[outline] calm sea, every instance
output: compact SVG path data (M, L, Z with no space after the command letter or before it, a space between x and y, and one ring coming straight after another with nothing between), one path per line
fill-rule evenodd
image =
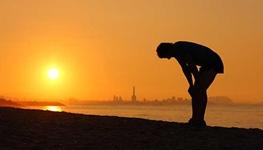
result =
M191 115L191 105L182 105L160 106L154 106L132 105L68 105L70 106L62 107L62 110L68 112L85 114L104 115L111 116L132 117L149 119L156 120L160 120L178 122L187 122ZM259 128L263 129L263 106L249 105L248 106L244 105L227 106L221 105L210 105L207 107L206 118L207 124L211 126L237 127L248 128Z

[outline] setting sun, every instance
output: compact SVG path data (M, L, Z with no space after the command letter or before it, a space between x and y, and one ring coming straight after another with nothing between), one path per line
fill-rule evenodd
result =
M48 78L52 80L54 80L58 79L59 75L59 73L58 69L54 68L52 68L48 70Z
M61 107L57 106L46 106L44 110L57 112L61 112L62 111Z

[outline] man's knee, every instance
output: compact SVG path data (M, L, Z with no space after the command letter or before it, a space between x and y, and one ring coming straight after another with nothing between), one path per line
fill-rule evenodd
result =
M206 91L207 89L200 86L194 86L193 90L193 94L196 95L201 95L206 94Z

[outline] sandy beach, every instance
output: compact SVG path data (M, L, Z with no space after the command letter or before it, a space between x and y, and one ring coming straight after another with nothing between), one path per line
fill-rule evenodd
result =
M219 150L223 149L254 150L263 150L263 130L257 129L230 128L216 127L208 127L203 129L191 128L182 123L157 121L133 118L87 115L75 114L63 112L55 112L36 110L30 110L11 108L0 108L0 149L73 149L120 150L165 150L176 149L183 150L208 149Z

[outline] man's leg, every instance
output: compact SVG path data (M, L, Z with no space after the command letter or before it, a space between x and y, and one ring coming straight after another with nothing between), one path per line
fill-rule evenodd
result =
M198 116L197 113L198 115L198 100L197 102L198 96L196 92L195 92L191 94L190 93L192 100L192 119L196 120Z
M205 120L204 119L205 112L207 104L207 90L214 80L217 73L217 72L212 69L210 70L200 70L199 74L199 78L195 80L195 84L194 85L195 91L196 91L194 96L193 97L193 103L194 101L193 107L196 107L192 110L196 110L196 114L195 119L201 121Z

